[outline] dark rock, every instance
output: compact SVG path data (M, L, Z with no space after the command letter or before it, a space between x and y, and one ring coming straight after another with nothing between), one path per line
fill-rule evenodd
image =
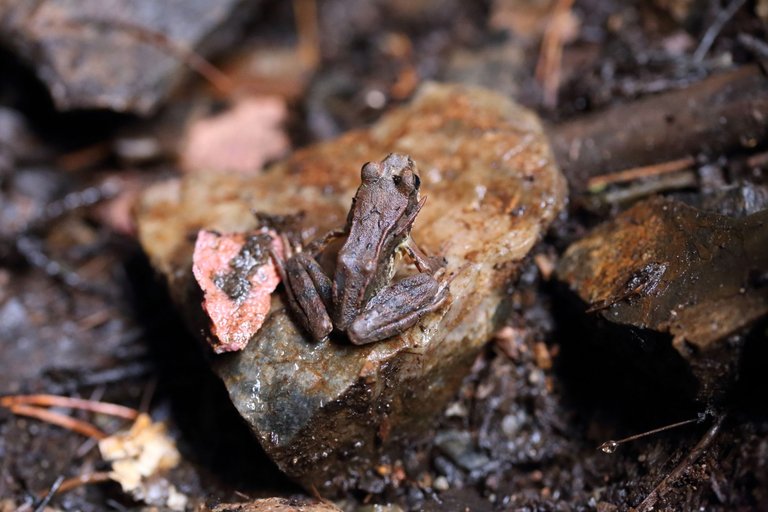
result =
M33 153L45 153L39 142L30 131L25 118L17 111L0 105L0 182L7 175L19 161L28 160Z
M711 210L730 217L744 217L768 208L768 186L751 183L744 183L734 187L724 187L705 198L702 205L704 209Z
M188 72L188 65L183 60L181 48L207 54L223 47L238 32L233 25L233 20L246 18L245 9L251 9L259 3L239 0L221 0L214 2L199 0L173 0L158 2L147 0L124 2L116 0L46 0L39 2L15 2L11 0L0 0L0 34L20 54L32 62L39 76L46 84L57 107L62 110L104 108L143 115L151 114Z
M521 45L506 39L502 42L489 44L478 49L472 49L458 48L453 51L441 75L447 81L488 87L498 91L510 97L519 98L520 94L520 85L526 77L525 49Z
M594 311L610 322L670 334L675 348L689 363L700 384L699 396L707 400L727 386L740 353L739 333L768 312L768 286L758 277L768 272L768 209L739 219L696 209L681 203L660 198L653 198L636 205L569 247L559 265L557 273Z
M490 462L488 457L477 449L470 433L466 431L445 431L438 434L435 439L435 445L454 461L458 465L464 469L470 471L481 468Z

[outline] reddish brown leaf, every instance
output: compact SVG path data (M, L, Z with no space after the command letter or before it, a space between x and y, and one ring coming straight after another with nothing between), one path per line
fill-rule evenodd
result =
M213 117L197 120L189 126L181 158L183 167L187 170L195 172L220 171L233 171L243 173L259 171L265 163L283 156L289 148L289 141L281 125L288 114L283 100L275 97L252 97L241 100L226 112Z

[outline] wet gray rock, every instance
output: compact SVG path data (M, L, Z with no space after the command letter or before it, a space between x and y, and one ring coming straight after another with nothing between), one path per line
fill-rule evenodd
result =
M151 114L189 71L180 49L194 50L202 54L208 54L227 45L237 33L236 20L242 20L258 2L244 2L240 0L219 0L215 2L200 0L135 0L128 2L117 0L45 0L38 2L15 2L11 0L0 0L0 36L32 63L38 75L47 86L56 105L60 110L104 108L143 115Z
M216 357L214 364L237 408L262 445L281 469L307 487L313 486L326 495L351 485L383 456L395 460L404 444L422 436L454 393L478 352L496 329L510 282L514 281L518 266L564 205L567 185L555 165L537 116L504 97L484 89L428 83L410 105L391 112L369 129L348 133L337 139L301 150L257 176L194 175L148 190L138 213L140 239L153 264L166 276L172 293L197 333L206 323L200 319L199 293L191 276L192 241L197 230L245 231L255 226L252 209L280 215L306 211L306 235L312 236L343 224L364 162L380 160L389 152L409 153L420 170L423 194L429 197L415 224L412 236L427 253L445 255L448 273L456 273L446 305L423 318L418 325L388 340L360 347L349 344L342 336L319 343L312 342L285 311L281 289L273 295L271 314L243 352Z
M489 464L490 459L475 446L475 443L470 433L466 431L449 430L449 431L440 432L435 439L435 445L442 451L451 458L452 461L464 469L468 471L479 469Z

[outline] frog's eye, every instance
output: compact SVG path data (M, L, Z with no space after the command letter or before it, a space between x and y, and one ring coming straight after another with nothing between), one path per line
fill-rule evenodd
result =
M418 177L413 172L407 169L399 176L393 176L393 180L396 186L405 193L409 193L414 190L417 190L419 185L418 181Z
M361 177L362 181L366 182L370 182L375 181L379 179L382 173L381 167L378 163L374 162L368 162L362 167L361 172Z

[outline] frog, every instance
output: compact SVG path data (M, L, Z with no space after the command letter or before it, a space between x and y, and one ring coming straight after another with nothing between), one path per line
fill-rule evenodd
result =
M387 339L403 332L416 324L423 316L440 308L449 296L449 280L444 279L446 262L444 258L426 255L411 238L412 227L427 198L419 195L421 182L414 162L408 155L391 153L380 162L367 162L360 171L361 183L354 196L344 226L330 231L304 247L288 244L291 250L287 258L276 262L286 290L288 306L298 321L315 341L325 340L334 330L344 333L352 344L363 345ZM332 279L317 260L333 240L344 239L336 257ZM399 259L411 260L417 272L395 280L396 264Z

